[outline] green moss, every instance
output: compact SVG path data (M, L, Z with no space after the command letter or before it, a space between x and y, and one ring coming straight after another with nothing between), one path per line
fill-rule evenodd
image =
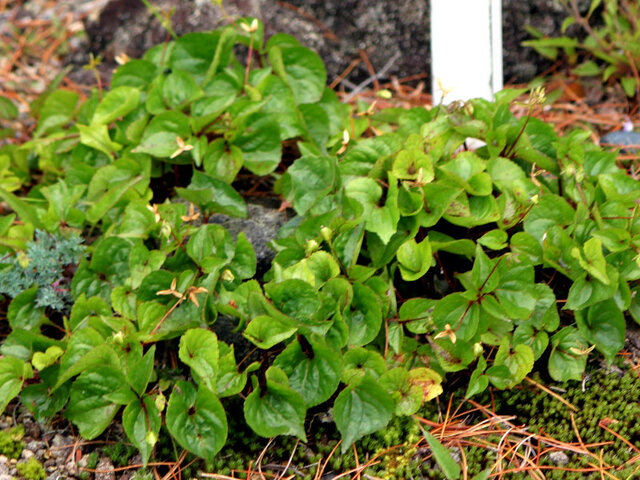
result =
M121 442L117 442L103 447L103 451L105 455L109 457L115 466L120 467L127 465L129 460L136 452L136 448L131 445L126 444Z
M20 476L27 480L45 480L46 476L45 470L43 466L35 457L31 457L25 462L18 463L16 467L18 472Z
M23 439L24 437L24 429L22 425L17 426L0 432L0 455L15 459L19 458L25 446Z
M90 469L94 469L96 466L99 460L99 456L97 452L95 451L88 454L86 462L86 468Z
M131 480L153 480L153 476L152 472L146 469L142 468L142 469L137 470L131 478Z

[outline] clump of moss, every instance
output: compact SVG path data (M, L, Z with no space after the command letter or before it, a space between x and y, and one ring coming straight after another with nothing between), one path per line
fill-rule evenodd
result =
M135 447L121 442L117 442L103 447L103 451L105 455L109 457L115 466L120 467L126 466L129 460L137 451Z
M0 455L15 459L19 458L25 446L23 439L24 437L24 429L22 425L20 425L6 430L0 431Z
M99 456L97 452L93 451L87 455L85 463L84 468L89 469L94 469L99 461ZM81 470L79 475L81 480L89 480L91 475L89 471Z
M135 472L131 478L131 480L153 480L153 476L152 472L146 469L142 468Z
M20 476L27 480L45 480L46 476L45 470L43 466L35 457L31 457L25 462L18 463L16 467L18 472Z
M640 449L640 425L637 421L640 416L640 378L632 371L628 371L623 375L598 370L591 373L583 393L581 384L575 382L556 386L561 388L560 395L579 410L574 412L558 400L534 387L523 384L509 391L493 390L493 398L488 392L473 400L485 405L494 404L496 413L504 415L517 415L513 423L526 425L531 433L541 434L568 443L578 443L572 422L572 416L583 442L587 444L609 442L603 446L603 461L616 469L617 478L633 478L640 462L624 465L637 453L618 438L599 426L599 422L604 420L609 428ZM594 480L602 478L599 472L569 471L592 468L589 464L595 461L589 456L566 452L570 461L561 469L544 470L547 480ZM468 467L468 474L470 478L487 468L491 468L496 460L496 453L480 447L465 447L464 452ZM422 478L440 480L445 478L441 471L433 469L424 472ZM527 472L509 474L509 479L522 480L531 478ZM555 465L547 455L540 460L540 465ZM501 440L498 436L485 438L495 444ZM461 401L454 396L453 405ZM598 456L599 450L591 449ZM542 384L548 383L537 378ZM542 445L541 450L549 445Z

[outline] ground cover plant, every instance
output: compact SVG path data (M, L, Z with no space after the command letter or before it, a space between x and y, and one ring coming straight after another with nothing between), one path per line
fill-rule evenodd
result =
M466 396L480 395L489 385L504 390L520 384L536 364L557 381L581 380L588 357L595 348L609 363L624 344L626 318L640 322L639 183L611 153L587 142L588 132L574 131L559 137L550 125L530 116L517 119L509 107L522 90L503 91L491 102L479 100L449 107L375 110L364 104L350 110L327 87L322 60L291 37L279 34L265 41L260 22L246 18L217 32L189 34L153 48L142 59L125 62L115 73L109 90L96 89L85 102L66 90L53 90L32 107L39 122L29 143L2 147L3 173L0 196L13 211L0 219L0 242L5 265L1 275L25 278L23 292L9 292L7 317L11 331L0 349L0 408L15 397L40 420L62 411L87 440L97 437L114 421L121 421L128 438L147 464L161 435L212 465L227 439L227 409L240 401L246 424L260 436L292 435L306 441L309 413L330 409L346 453L354 442L387 426L393 417L410 416L441 393L443 380L469 372ZM243 233L235 241L222 226L206 223L210 213L247 216L243 192L267 184L295 214L272 244L278 253L265 278L255 278L255 255ZM212 329L223 314L259 353L236 359L237 345L222 342ZM64 278L34 278L36 262L47 264ZM526 102L530 112L545 100L540 89ZM486 143L474 152L466 147L469 137ZM426 433L434 452L439 444ZM443 463L452 478L456 469Z
M626 0L592 0L587 11L582 14L577 0L563 0L562 3L570 14L563 23L562 28L563 32L572 25L578 26L584 35L582 39L567 35L551 38L544 37L541 32L531 27L527 28L535 38L522 44L535 48L538 53L555 61L561 54L578 76L600 77L603 83L614 82L620 85L626 96L638 102L640 90L640 78L638 71L640 64L640 51L638 47L640 8L637 3Z

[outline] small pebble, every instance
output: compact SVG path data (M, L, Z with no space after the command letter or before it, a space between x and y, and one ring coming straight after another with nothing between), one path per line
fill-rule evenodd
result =
M26 448L22 451L21 455L22 459L27 460L35 455L35 454L33 451Z
M549 458L551 462L558 466L564 466L569 463L569 458L564 452L560 451L556 451L549 453Z
M45 448L46 444L42 441L41 441L34 440L27 443L26 442L25 448L34 451L38 452L37 451Z
M72 476L76 476L78 473L78 467L76 463L77 462L71 461L65 464L64 468L68 474Z
M111 461L108 457L102 457L96 466L95 480L115 480L115 474L113 465Z
M53 438L52 443L51 441L52 446L57 447L63 446L68 444L68 441L66 437L60 434L56 434Z

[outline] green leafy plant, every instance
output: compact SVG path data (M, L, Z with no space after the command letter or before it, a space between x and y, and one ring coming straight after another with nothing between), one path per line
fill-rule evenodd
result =
M559 138L551 126L533 117L515 118L508 108L522 90L501 91L494 102L476 100L454 107L372 110L367 106L346 107L324 86L325 74L319 58L290 37L278 34L265 42L260 22L241 18L237 24L212 33L190 34L151 49L141 60L131 60L116 70L110 90L82 101L65 90L52 91L38 106L39 122L32 141L18 148L35 150L34 166L45 173L25 197L2 194L15 213L2 217L0 235L8 252L20 252L38 227L50 232L82 231L88 245L69 286L73 303L67 315L50 316L20 296L37 295L36 289L23 291L8 304L11 332L0 348L0 411L15 397L41 421L62 411L85 439L94 439L119 418L127 437L147 465L161 434L210 465L227 440L229 406L240 401L246 424L260 436L290 435L306 441L309 409L330 409L345 451L362 437L385 428L395 416L408 417L443 391L442 380L451 373L469 369L468 397L489 387L513 388L537 366L545 366L556 381L580 380L590 353L595 347L608 361L624 346L625 316L640 321L638 180L616 164L615 155L586 142L589 133L575 131ZM254 249L242 232L235 239L220 225L207 223L209 213L247 215L242 193L248 183L266 181L295 213L272 243L277 255L265 277L257 280ZM223 342L218 320L223 316L242 337ZM530 112L543 100L543 91L534 91L529 99ZM452 478L457 474L442 449L438 455ZM465 146L469 137L485 143L474 152ZM177 351L171 371L162 359Z
M551 38L544 37L541 32L531 27L527 29L536 39L523 42L523 45L532 47L540 54L553 60L557 59L561 51L568 60L574 73L581 76L600 76L604 82L611 81L619 83L627 97L636 97L640 90L640 79L638 73L640 66L640 53L638 46L640 7L636 2L625 0L592 0L588 10L584 15L580 11L577 0L562 0L570 15L563 22L562 29L563 33L570 25L578 25L586 35L584 40L567 36Z

